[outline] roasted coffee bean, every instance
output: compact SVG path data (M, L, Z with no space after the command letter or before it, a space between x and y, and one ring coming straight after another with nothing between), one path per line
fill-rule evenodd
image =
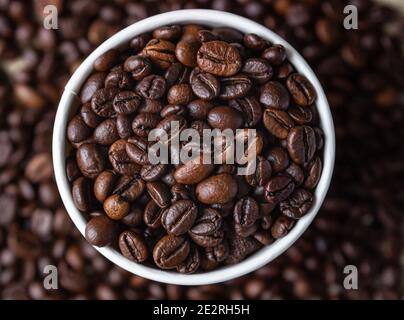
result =
M244 74L240 73L235 75L224 78L220 78L220 92L219 97L224 100L228 100L245 97L249 92L252 86L252 82L248 76Z
M117 88L123 90L128 90L132 88L133 86L133 80L129 72L123 71L120 67L119 69L113 70L109 73L105 79L105 88Z
M284 62L277 68L276 75L279 79L287 79L289 75L293 73L294 71L294 69L292 65L288 62Z
M90 75L82 87L80 93L80 99L83 104L89 102L92 98L96 91L100 89L104 86L104 82L107 75L107 73L102 72L98 72L91 75Z
M245 226L240 224L234 224L234 228L236 233L240 236L244 238L246 238L255 234L258 228L258 223L254 223L254 224L249 226Z
M267 158L270 163L272 168L275 173L278 173L284 171L289 166L290 160L289 156L287 152L284 148L280 147L273 147L268 151Z
M187 104L193 100L193 93L190 85L188 84L176 84L178 85L174 85L168 90L167 95L167 101L171 104L173 105L178 104L186 105Z
M313 86L309 80L303 75L298 73L294 73L288 77L286 84L289 91L294 102L301 106L305 107L313 104L316 98L316 92Z
M176 267L177 271L181 273L189 274L193 273L197 271L200 265L200 256L198 250L195 246L191 246L190 252L187 258L180 264Z
M106 246L111 244L115 240L117 229L116 223L104 215L99 215L90 219L86 226L85 232L85 236L87 240L93 245L100 247Z
M148 256L148 250L146 245L144 241L141 236L137 233L130 230L128 230L121 233L119 237L119 248L121 252L124 256L130 260L137 262L142 262L146 260Z
M289 232L293 227L296 221L285 216L280 216L280 217L276 219L272 227L271 228L271 234L274 239L278 239L283 237L289 233Z
M147 142L146 138L145 138L134 136L135 137L131 137L127 140L126 147L126 152L128 156L131 160L137 164L142 165L149 165L148 150Z
M290 130L294 127L294 123L291 117L284 111L274 108L265 108L263 115L263 122L265 127L271 134L280 139L286 139L288 136Z
M280 82L271 81L261 86L260 102L265 105L265 107L269 108L278 109L284 110L288 108L290 102L290 98L289 94L287 90Z
M164 78L160 76L156 75L149 75L144 78L138 83L136 87L136 91L140 93L139 94L145 98L150 99L160 99L164 94L166 90L166 83Z
M66 172L67 178L69 182L72 182L81 175L80 170L75 159L75 156L71 156L73 157L69 157L66 162Z
M93 65L95 70L98 71L107 71L109 70L118 62L119 58L119 51L115 49L110 49L100 56L95 60Z
M256 167L254 172L251 174L245 176L245 180L249 185L253 187L266 185L270 178L272 173L272 168L270 162L262 156L258 156L256 163Z
M293 107L288 109L288 111L287 111L289 115L296 123L301 124L306 124L311 122L313 118L313 115L310 109L306 107L299 106L295 106Z
M128 214L121 219L121 222L125 225L129 227L137 227L142 224L143 220L143 213L141 209L137 207L136 207L132 209L131 209Z
M236 74L241 69L242 63L240 55L237 49L226 42L222 41L210 41L208 42L204 42L200 48L197 54L197 62L199 67L202 71L210 73L214 75L228 77Z
M97 144L108 146L114 143L115 141L119 139L119 137L116 124L116 120L114 119L106 119L98 125L95 129L93 134L94 140Z
M179 38L181 34L181 26L177 25L172 25L168 26L165 26L158 28L153 31L153 37L157 39L168 40L175 40Z
M196 188L196 193L197 199L201 202L205 204L213 204L217 203L222 204L227 203L235 197L237 193L237 183L231 175L227 174L220 174L215 176L211 176L204 180L199 183Z
M169 167L165 164L157 164L155 165L144 165L141 170L140 173L141 178L145 181L150 182L156 181L160 179L165 173Z
M306 189L313 190L317 185L320 179L321 175L322 167L322 163L320 157L317 156L317 157L312 160L309 164L307 168L307 172L308 174L306 179L304 182L304 186Z
M249 96L239 99L230 100L229 105L242 113L245 123L243 124L247 127L252 127L256 125L261 120L262 116L262 108L257 98L253 96Z
M218 40L218 37L210 30L199 30L198 33L198 37L200 42L207 42L211 41Z
M189 78L190 73L190 69L184 66L183 64L179 63L173 63L167 70L165 73L164 77L166 80L166 86L169 88L173 86L175 84L180 84L187 83Z
M143 99L141 104L138 110L139 113L146 113L159 114L161 111L163 107L163 105L160 100L148 99Z
M145 223L149 228L156 229L161 227L162 226L161 221L162 213L163 215L165 209L160 208L154 200L150 200L145 206L143 218Z
M184 164L177 167L173 175L176 181L181 184L194 184L198 183L207 177L213 172L214 168L214 164L210 163L211 164L203 164L203 153L201 155L189 161Z
M139 56L129 56L125 61L123 67L126 72L129 72L134 80L139 81L150 75L152 72L152 65L150 61L146 58Z
M222 40L229 43L235 42L236 43L241 43L243 40L243 34L237 30L227 27L217 27L212 29L212 33L221 40Z
M274 240L271 235L271 233L267 230L262 229L258 229L253 235L254 239L255 239L263 245L265 246L270 244L274 242Z
M209 73L203 72L198 68L194 68L190 75L190 83L193 91L196 96L204 100L211 100L219 95L220 89L220 83L218 79L213 75Z
M134 113L139 107L141 103L142 97L135 93L136 92L128 91L120 91L115 97L113 101L113 107L116 113L119 114L126 114L126 115Z
M118 194L128 201L131 202L135 200L141 196L146 187L145 182L136 175L132 176L128 175L122 175L117 181L113 190L113 194Z
M179 200L187 200L191 198L190 192L185 185L179 184L173 184L170 189L172 195L171 202L174 203L178 201Z
M161 182L147 182L146 186L149 194L151 198L155 201L158 206L162 208L167 207L170 203L170 198L171 196L169 188L163 183Z
M160 131L156 134L156 138L158 141L161 139L164 141L166 137L167 139L166 143L170 141L179 135L187 126L187 122L186 122L185 118L179 115L170 115L165 118L159 122L155 128Z
M211 208L207 208L203 210L202 215L197 218L195 222L190 231L190 233L201 236L210 235L214 233L219 230L222 225L222 217L219 211L215 209Z
M245 34L243 38L243 43L245 46L246 47L255 51L261 51L265 49L269 44L269 42L255 34Z
M198 213L198 210L194 202L190 200L180 200L172 204L162 215L161 220L163 226L169 234L173 234L177 236L181 235L189 231L194 223Z
M238 236L236 233L231 233L228 239L229 249L229 253L227 259L224 261L228 264L235 264L241 261L249 255L260 247L260 243L251 237L246 237L246 238Z
M103 204L104 210L108 216L110 218L114 220L119 220L123 218L129 211L130 207L129 204L123 197L118 194L115 194L110 196L105 200Z
M223 242L213 247L209 247L205 248L205 254L207 258L208 259L215 262L222 262L227 259L227 258L229 254L229 246L227 242L228 241L223 241Z
M172 115L184 115L185 117L186 111L187 111L185 107L181 105L167 105L161 110L160 115L163 118L168 117Z
M96 144L92 143L83 143L78 149L76 155L76 160L79 168L82 173L85 177L94 178L105 169L105 158L100 147Z
M271 65L279 66L280 65L285 61L286 57L286 52L285 48L281 45L279 43L268 48L262 53L261 57L268 61Z
M209 112L213 107L213 104L208 101L202 99L198 99L189 103L187 106L188 115L192 118L195 119L204 120L206 119ZM198 95L195 91L193 92L197 95Z
M155 64L162 69L167 69L176 61L175 52L175 46L172 42L164 40L157 39L153 39L148 42L146 46L143 50L143 54L149 58Z
M146 113L139 113L133 120L132 125L132 129L135 134L140 137L147 137L149 133L149 131L155 128L159 122L160 120L160 116L152 113Z
M304 173L301 167L293 162L291 162L289 166L286 168L285 173L289 175L294 181L297 186L301 185L304 181L305 178ZM313 177L314 179L314 174Z
M75 180L74 180L72 188L72 195L73 201L76 207L81 211L86 212L90 210L91 210L92 204L91 182L87 178L81 177L80 177Z
M314 130L308 126L298 126L290 130L287 140L287 146L289 154L291 158L295 163L300 164L304 166L308 164L311 160L316 150L316 139Z
M248 228L255 224L260 215L259 207L256 201L251 197L246 197L241 199L235 204L234 211L234 221L236 225L238 225L244 229Z
M195 234L191 231L188 233L192 240L194 242L198 245L204 248L210 247L214 247L218 245L223 242L224 236L224 232L223 228L221 228L216 231L208 235L201 235Z
M256 58L250 58L245 61L241 71L249 77L258 84L263 84L267 82L272 78L273 72L271 65L266 61L264 59Z
M282 213L290 218L295 219L299 219L306 214L311 207L312 206L313 198L312 194L304 189L299 188L295 190L293 194L286 200L282 201L279 206Z
M107 88L103 88L96 91L93 96L91 100L91 107L94 112L98 115L102 117L109 117L113 115L114 113L113 105L113 101L118 92L117 88L111 87Z
M168 234L159 240L155 246L153 250L153 258L156 265L163 269L170 269L175 268L181 265L181 263L185 261L188 256L190 252L190 244L184 237L180 236L179 237L172 235Z
M86 125L81 116L82 115L77 115L68 123L67 130L67 137L70 142L74 143L78 143L83 141L89 137L91 133L91 128Z
M324 135L323 131L319 128L314 128L316 138L316 142L317 150L321 150L323 148L324 144Z
M178 61L184 65L188 67L196 67L197 65L197 54L199 49L201 45L199 41L192 41L182 40L177 43L175 50L175 54Z
M109 161L116 172L125 175L133 175L140 171L140 166L132 162L128 155L126 151L126 146L127 142L123 139L121 139L114 142L109 149L108 155Z
M234 131L242 126L243 120L241 113L233 108L226 106L219 106L211 109L208 114L207 120L209 124L212 128L216 128L221 130L230 129Z
M293 182L290 177L286 176L277 176L271 178L265 187L264 195L267 201L273 203L278 203L284 200L290 196L294 190L295 186Z
M108 196L111 195L114 188L117 177L116 176L112 171L108 170L100 173L97 177L94 183L94 193L95 197L99 202L103 203Z
M137 53L143 50L147 43L150 41L151 37L149 34L145 33L135 37L130 41L129 45L132 51L133 49L134 53Z
M100 122L101 124L102 119L101 117L94 113L94 112L91 107L91 105L90 103L86 103L81 107L80 112L81 117L84 122L88 127L93 128L97 127Z

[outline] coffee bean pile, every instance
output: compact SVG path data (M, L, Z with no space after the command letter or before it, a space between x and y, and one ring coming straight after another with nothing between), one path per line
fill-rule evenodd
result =
M322 164L320 153L325 143L315 108L316 92L306 77L296 72L287 59L287 53L283 45L273 44L254 34L243 34L237 30L226 27L206 28L197 24L164 26L132 39L126 50L110 49L94 62L94 71L82 87L80 97L82 105L68 124L67 137L74 148L68 159L67 170L68 178L72 183L72 196L77 208L88 215L89 219L86 229L86 239L95 246L116 245L123 255L132 261L151 263L162 269L174 269L182 273L211 270L224 263L235 264L260 248L286 235L295 226L295 221L305 215L312 206L314 190L321 176ZM168 147L175 148L170 142L186 128L196 128L202 138L204 129L233 130L236 141L244 141L247 136L245 130L256 128L255 148L258 161L255 171L246 176L237 175L238 165L225 162L230 153L224 145L222 165L215 165L212 157L209 163L203 163L205 150L195 158L179 164L150 164L148 156L149 146L153 144L148 138L151 129L162 129L169 138ZM179 127L172 133L176 122Z
M369 0L250 0L136 1L119 0L115 3L93 0L38 0L32 1L0 0L0 206L0 297L4 299L166 299L244 299L304 298L365 299L395 299L403 297L402 274L402 231L404 199L404 174L402 168L404 127L404 105L399 96L404 87L403 55L400 47L404 39L401 31L404 23L394 12ZM104 40L125 26L159 12L196 7L231 11L259 22L285 37L310 63L322 82L332 109L337 135L337 157L332 186L321 211L305 234L286 253L253 274L218 285L183 287L155 283L130 274L113 265L95 251L73 226L59 199L53 176L50 148L54 113L64 86L73 71L90 52ZM49 3L55 4L59 12L59 30L45 30L42 26L42 8ZM343 29L343 7L348 4L355 4L359 11L359 30ZM45 290L43 286L44 267L51 264L58 268L59 290ZM343 286L345 265L356 265L359 275L358 290L346 290Z

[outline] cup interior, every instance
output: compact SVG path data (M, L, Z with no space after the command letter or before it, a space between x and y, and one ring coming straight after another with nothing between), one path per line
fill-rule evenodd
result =
M78 94L82 85L93 70L93 62L106 51L113 48L118 48L126 44L136 35L147 32L164 25L193 23L211 26L225 26L233 28L245 33L254 33L274 43L283 45L287 51L289 61L293 64L297 71L305 75L312 83L317 93L316 105L320 119L320 126L324 133L323 168L322 175L314 193L314 199L313 206L307 214L299 220L289 234L269 245L262 248L238 264L222 267L216 270L187 275L158 269L130 261L112 247L94 248L115 264L132 273L148 279L165 283L181 285L200 285L217 283L239 277L260 268L280 255L296 241L308 227L318 212L329 188L333 172L335 153L335 137L333 121L327 100L321 84L308 64L301 56L289 43L267 28L255 22L237 15L219 11L197 9L199 10L181 10L161 14L145 19L122 30L107 40L85 59L72 76L66 86L58 107L53 134L53 159L56 181L62 200L72 220L83 236L86 224L86 220L83 214L74 206L69 183L67 179L65 167L65 160L70 148L66 138L66 129L68 121L80 105Z

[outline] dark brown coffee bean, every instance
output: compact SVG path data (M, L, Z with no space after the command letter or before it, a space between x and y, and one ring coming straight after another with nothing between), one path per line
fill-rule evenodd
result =
M288 77L286 84L289 91L295 103L301 106L305 107L313 104L316 98L316 92L313 86L309 80L303 75L298 73L294 73Z
M196 67L197 65L197 53L201 45L199 41L185 41L183 40L178 42L176 46L175 53L177 60L183 64L184 65L190 67Z
M67 128L67 137L70 142L74 143L78 143L83 141L89 137L91 133L91 128L86 125L81 116L82 115L76 115L73 119L69 121Z
M248 58L244 63L243 67L241 71L249 77L255 82L258 84L263 84L267 82L272 78L273 72L271 65L265 60L264 59L256 58Z
M126 72L129 72L134 80L139 81L141 80L152 73L152 65L150 61L146 58L139 56L129 56L125 61L123 67Z
M290 98L289 94L287 90L280 82L270 81L262 86L261 89L260 102L268 108L280 109L284 110L288 108L290 102Z
M142 224L143 220L143 213L141 209L137 207L136 207L132 209L131 209L128 214L121 219L121 222L125 225L129 227L137 227Z
M153 250L153 259L157 266L163 269L170 269L175 268L185 261L188 256L190 252L190 244L184 237L180 236L179 237L169 234L160 239L155 246Z
M213 204L217 203L222 204L227 203L235 197L237 193L237 184L233 177L228 174L220 174L218 175L209 177L198 184L196 188L196 193L197 199L201 202L205 204Z
M117 227L114 221L103 215L99 215L94 217L90 219L86 226L85 233L86 238L92 245L100 247L106 246L111 244L115 239Z
M203 72L198 68L194 68L190 75L190 83L193 91L196 96L204 100L211 100L219 95L220 89L220 83L218 79L213 75L209 73Z
M323 148L324 144L324 135L323 131L319 128L314 128L315 134L316 136L316 140L317 150L321 150Z
M301 124L306 124L311 122L313 118L313 115L310 109L306 107L299 106L295 106L293 107L288 109L288 111L287 111L289 115L296 123Z
M272 168L270 162L262 156L258 156L257 159L256 164L256 168L253 174L247 175L245 176L245 180L249 185L254 187L258 186L262 186L266 185L270 178L272 173Z
M267 230L262 229L258 229L253 235L254 239L255 239L263 245L265 246L270 244L274 242L274 240L271 235L269 231Z
M140 35L139 35L134 38L131 40L129 45L131 49L135 53L137 53L143 50L146 45L150 40L151 38L150 34L145 33Z
M229 105L237 110L242 113L245 123L243 124L247 127L252 127L256 125L260 121L262 117L262 108L259 102L256 97L252 96L247 96L247 97L239 99L230 100Z
M313 190L317 185L320 179L321 175L322 167L322 163L320 157L317 156L317 157L312 160L309 164L307 168L307 177L305 181L304 182L304 186L306 189Z
M140 166L132 162L128 155L126 151L126 146L127 142L123 139L120 139L110 146L108 154L109 160L115 172L125 175L134 175L140 171Z
M191 199L190 191L189 190L185 185L179 184L175 183L177 184L173 184L170 189L172 195L171 202L174 203L177 201L182 200L186 200Z
M170 104L174 105L179 104L185 105L189 103L189 102L193 100L193 93L190 85L188 84L179 84L172 86L168 91L167 96L167 100Z
M116 127L118 134L121 139L125 139L130 137L132 134L132 121L133 121L131 117L123 114L118 114L116 120Z
M177 40L180 36L182 31L181 26L177 25L172 25L168 26L165 26L158 28L153 31L153 37L157 39L168 40Z
M100 173L104 170L106 164L104 156L100 148L97 144L83 143L78 149L76 155L76 160L79 168L82 173L85 177L94 178Z
M280 216L280 217L276 219L271 229L271 234L274 239L278 239L283 237L289 233L289 232L293 227L296 221L285 216Z
M156 75L149 75L143 79L137 84L136 89L139 94L145 98L150 99L160 99L164 94L166 90L166 83L164 78L160 76Z
M110 218L114 220L119 220L123 218L129 211L130 207L129 204L123 197L118 194L115 194L110 196L104 201L103 206L104 210L108 216Z
M159 100L147 99L143 99L142 103L139 108L138 111L140 113L146 113L159 114L161 111L163 107L163 105L161 101Z
M207 42L217 40L219 40L217 36L210 30L199 30L198 33L198 37L200 42Z
M290 130L294 127L294 123L290 116L284 111L274 108L265 108L263 116L263 122L265 127L271 134L280 139L286 139L288 136Z
M272 168L275 173L278 173L283 171L289 166L290 160L289 156L287 152L284 148L280 147L274 147L269 150L269 151L267 155L267 158L270 163Z
M160 116L156 114L145 112L147 113L141 113L136 116L133 120L132 125L132 129L135 134L140 137L147 137L149 133L149 131L155 128L156 127L160 120Z
M246 197L241 199L235 204L234 211L234 220L235 224L240 226L244 229L248 228L255 224L255 223L260 216L260 213L258 203L251 197Z
M296 163L305 166L311 161L316 150L316 139L314 130L308 126L298 126L290 130L287 140L287 146L289 154L292 160Z
M188 233L193 242L194 242L198 245L204 248L210 247L214 247L218 245L223 242L224 238L224 232L223 228L221 228L216 231L208 235L198 235L191 232Z
M221 41L210 41L208 42L204 42L200 48L197 54L197 61L199 68L206 72L210 73L214 75L227 77L237 74L241 67L241 58L239 53L237 49L229 44L225 42Z
M197 218L195 222L190 231L190 233L201 236L210 235L217 231L221 228L222 224L222 217L218 210L211 208L207 208L203 210L202 215Z
M287 79L291 73L292 74L294 72L294 68L293 67L290 63L285 61L285 62L280 65L277 69L276 74L277 78L282 79Z
M115 188L113 190L113 194L118 194L128 201L132 202L140 197L144 191L146 187L145 182L136 175L132 176L122 175L115 184Z
M249 92L252 86L252 82L248 76L241 73L236 75L224 78L220 78L220 92L219 97L224 100L228 100L246 97Z
M190 200L179 200L173 204L166 210L164 212L161 218L162 224L168 233L178 236L188 232L194 223L198 213L198 209L194 202Z
M178 63L173 63L167 70L165 73L164 77L166 80L166 86L169 88L175 84L179 84L188 83L190 73L190 69L186 67L182 64L177 62Z
M285 48L281 45L279 43L268 48L262 53L261 57L268 61L271 65L279 66L280 65L285 61L286 57L286 52Z
M179 115L170 115L165 118L159 122L155 128L160 131L156 133L156 139L158 140L162 139L167 138L168 142L172 139L179 135L187 126L187 122L186 122L185 118Z
M155 201L158 206L162 208L166 207L171 204L170 203L170 198L171 196L169 188L163 183L161 182L147 182L146 186L149 194L151 198Z
M221 130L230 129L234 131L242 126L243 122L242 114L233 108L225 106L218 106L210 110L207 117L207 121L212 128L217 128Z
M149 228L156 229L160 228L162 226L161 221L161 217L164 212L167 209L163 209L158 206L154 200L151 200L146 204L143 215L143 219L145 223Z
M103 145L108 146L115 142L115 141L119 139L119 137L116 124L116 120L114 119L106 119L97 126L94 131L93 136L96 143Z
M191 246L190 252L187 258L179 265L176 268L178 272L186 274L190 274L195 272L199 269L200 263L200 256L198 250L195 246Z
M103 203L108 196L112 194L116 180L116 176L112 171L108 170L100 173L97 177L94 183L94 193L95 197L99 202Z
M126 114L126 115L134 113L139 107L142 99L141 96L131 91L120 91L115 97L113 101L113 107L116 113L121 114Z
M118 62L119 58L119 51L115 49L110 49L100 56L94 61L94 69L97 71L107 71L109 70Z
M71 182L78 178L81 174L80 170L75 159L75 156L71 156L73 157L69 157L66 162L66 173L68 181Z
M83 177L80 177L73 182L72 191L72 195L73 201L75 205L80 211L87 212L91 210L92 204L92 196L91 189L92 189L90 180L87 179Z
M175 53L175 45L170 41L155 39L151 39L148 43L142 52L146 56L155 64L160 68L164 70L169 68L176 60Z
M246 47L255 51L261 51L265 49L269 44L269 42L255 34L245 34L243 38L243 43Z
M216 203L211 205L211 207L219 211L222 216L222 217L226 217L232 214L233 213L234 201L235 200L229 200L231 201L222 204L220 203Z
M137 262L142 262L146 260L148 256L148 250L146 245L144 241L141 236L137 233L130 230L128 230L121 233L119 237L119 248L121 252L124 256L130 260Z
M101 117L94 113L94 112L91 107L91 103L86 103L81 107L80 112L81 117L84 122L88 127L93 128L97 127L100 122L101 124L102 119Z
M313 195L309 192L304 189L297 189L288 199L283 201L279 204L280 210L283 214L290 218L295 219L299 219L305 215L311 207L313 202Z
M273 203L278 203L284 200L290 196L294 190L295 186L293 182L290 177L284 176L277 176L271 178L265 187L264 195L267 201Z
M258 228L258 223L256 223L250 226L244 226L240 224L234 224L234 228L236 233L240 236L244 238L246 238L255 234Z
M293 179L297 187L303 183L304 179L305 178L304 173L300 166L293 162L286 168L285 173L287 174Z
M168 168L168 165L159 163L161 164L151 165L144 165L141 170L140 173L141 177L144 181L151 182L159 180L166 172Z
M226 264L235 264L241 261L249 255L260 247L260 243L251 237L246 237L246 238L238 236L236 233L231 233L228 239L229 249L229 253L227 259L225 260Z
M130 73L122 70L121 66L119 69L112 70L107 76L104 84L106 89L107 88L115 88L123 90L128 90L133 88L134 82L132 78Z
M187 111L185 107L181 105L167 105L161 110L160 115L163 118L168 117L172 115L181 115L185 116L186 112Z
M96 91L93 96L91 100L91 107L94 112L98 115L102 117L109 117L113 115L114 113L113 105L113 101L118 91L116 88L103 88Z
M222 262L227 259L227 258L229 254L229 246L227 242L228 241L223 241L223 242L213 247L209 247L205 248L205 254L207 259L216 262Z
M242 43L243 39L243 34L239 31L232 28L226 27L217 27L212 29L212 33L221 40L227 42L231 43L233 42L238 43Z
M89 102L92 98L96 91L100 89L104 86L104 82L107 75L107 73L102 72L98 72L91 75L90 75L82 87L80 93L80 99L83 104Z
M134 162L139 165L147 165L149 164L148 153L148 149L147 142L146 138L139 137L137 136L133 136L135 137L131 137L127 140L126 147L126 152L129 158Z
M213 107L213 103L212 105L209 101L198 99L191 102L187 105L188 114L191 118L196 119L204 120L206 119L209 112Z
M211 164L203 164L203 153L201 155L189 161L184 164L177 167L173 175L176 181L181 184L194 184L198 183L207 177L213 172L214 168L214 164L210 163Z

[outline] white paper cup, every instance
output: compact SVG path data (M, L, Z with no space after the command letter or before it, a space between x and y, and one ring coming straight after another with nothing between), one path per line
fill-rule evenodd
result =
M124 46L136 35L147 32L164 25L193 23L211 26L225 26L234 28L244 33L254 33L276 44L282 44L287 50L288 58L297 70L308 78L314 86L318 96L316 104L320 117L320 122L325 138L322 176L315 191L315 198L312 208L304 217L299 220L289 234L270 245L264 247L240 263L229 266L224 266L216 270L187 275L155 268L133 262L127 259L112 247L95 248L112 262L132 273L154 281L180 285L200 285L217 283L239 277L255 270L267 264L288 249L302 234L308 227L319 210L328 190L331 181L334 164L335 152L335 139L333 122L328 103L322 87L314 73L307 63L291 45L275 33L260 24L240 16L224 12L212 10L179 10L150 17L134 24L122 30L107 40L94 51L79 67L72 76L66 86L57 111L53 134L53 162L57 185L64 204L71 218L78 229L84 235L86 223L84 215L74 206L69 183L66 176L65 161L67 153L70 147L66 137L66 129L68 121L78 108L79 102L77 95L84 82L93 70L93 62L107 50Z

